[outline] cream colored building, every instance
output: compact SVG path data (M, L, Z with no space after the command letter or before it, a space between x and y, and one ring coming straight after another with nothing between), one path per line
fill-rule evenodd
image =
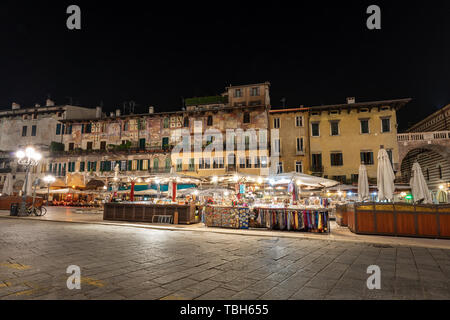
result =
M347 183L357 182L360 163L366 164L369 180L375 181L377 174L377 155L381 145L385 148L390 156L394 171L399 171L397 135L397 124L396 111L408 103L412 99L404 99L359 103L355 103L354 98L348 98L347 104L341 104L309 107L310 155L310 170L314 174Z
M277 170L279 173L284 172L289 172L310 173L309 164L309 109L301 107L288 109L272 110L269 113L269 123L272 134L271 139L271 143L273 143L272 150L279 151L279 161ZM273 130L278 130L278 137L276 137Z

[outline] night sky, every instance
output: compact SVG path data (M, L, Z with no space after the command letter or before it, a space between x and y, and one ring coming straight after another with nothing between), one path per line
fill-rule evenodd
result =
M92 107L103 103L104 110L122 109L123 102L133 100L142 111L153 104L157 112L181 109L182 97L221 94L226 86L271 81L271 102L274 107L280 106L283 96L288 107L344 103L347 96L356 96L357 102L410 97L414 100L399 112L400 131L450 102L450 1L329 1L315 1L316 5L301 5L295 2L237 2L211 1L203 3L189 1L182 5L172 1L156 6L154 1L72 1L2 1L0 5L0 109L9 109L13 100L24 106L32 106L36 103L44 104L48 95L59 104L70 103ZM79 32L66 29L66 7L71 4L80 5L82 13L82 28ZM366 7L371 4L380 5L382 14L382 30L366 29Z

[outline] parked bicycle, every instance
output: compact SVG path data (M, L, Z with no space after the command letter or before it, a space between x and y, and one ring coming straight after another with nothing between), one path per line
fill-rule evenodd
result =
M27 212L29 216L32 215L39 216L43 216L47 213L47 209L43 206L38 207L36 206L33 208L31 205L27 207Z

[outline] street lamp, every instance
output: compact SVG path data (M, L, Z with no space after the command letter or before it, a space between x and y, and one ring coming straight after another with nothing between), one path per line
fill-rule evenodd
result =
M28 147L24 150L19 150L15 153L18 160L18 164L23 166L26 168L26 172L24 186L24 192L22 196L22 203L18 215L21 216L27 216L26 205L26 194L28 182L28 177L31 167L37 166L42 157L43 156L32 147Z
M56 179L55 178L55 177L51 175L48 175L43 178L43 179L45 183L47 183L48 188L47 205L48 207L49 201L49 190L50 184L54 183Z

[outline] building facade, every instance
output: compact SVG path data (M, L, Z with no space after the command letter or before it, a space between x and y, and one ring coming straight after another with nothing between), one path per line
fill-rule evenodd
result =
M375 182L377 174L377 155L381 145L386 149L393 165L394 171L399 171L397 135L397 124L396 111L408 103L411 99L405 99L359 103L355 103L354 98L349 98L346 104L309 107L310 157L310 173L349 184L357 182L360 163L366 164L369 181Z
M101 113L101 108L94 109L67 105L57 105L48 98L45 106L36 105L32 108L22 108L18 103L13 103L11 110L4 111L0 111L0 186L2 186L8 173L12 173L14 182L17 189L23 184L24 178L24 168L17 166L16 162L15 153L18 149L32 146L39 150L43 155L44 159L48 157L52 143L61 143L63 139L63 134L65 130L63 122L68 119L79 119L100 117ZM43 162L32 170L34 174L40 174L46 171L45 159Z
M277 173L286 172L311 173L310 168L310 154L309 121L309 108L294 108L269 111L269 120L271 132L271 142L273 143L272 150L278 153L280 159L277 165ZM277 136L273 136L276 134L274 130L278 130Z

